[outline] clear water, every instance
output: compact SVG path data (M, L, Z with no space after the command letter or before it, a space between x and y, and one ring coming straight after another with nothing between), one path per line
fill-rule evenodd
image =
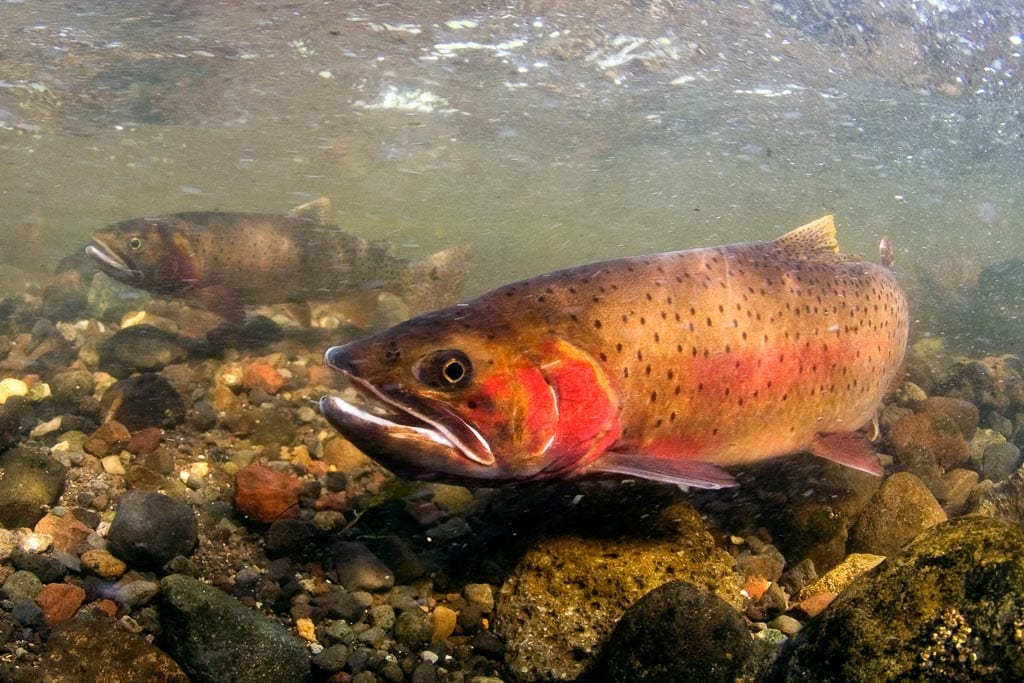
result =
M764 29L744 25L744 16L768 8L708 7L656 2L619 5L556 1L524 4L481 3L154 2L146 3L8 2L0 4L0 181L2 260L38 280L105 223L138 215L202 209L279 212L321 194L333 198L336 222L354 233L391 240L410 258L455 242L471 241L475 255L466 294L565 265L618 256L774 236L827 212L836 213L843 249L874 257L881 234L891 235L910 290L921 270L944 275L953 289L992 260L1023 252L1024 122L1019 103L1020 37L1012 30L991 28L993 50L969 60L967 47L934 46L934 54L884 47L910 29L942 35L946 43L978 46L979 37L944 34L942 22L972 25L964 7L929 4L870 46L857 36L857 17L835 16L833 25L808 23L807 7L795 2L789 16L775 5L774 24ZM964 63L934 63L935 55L957 55ZM939 323L923 319L919 332Z

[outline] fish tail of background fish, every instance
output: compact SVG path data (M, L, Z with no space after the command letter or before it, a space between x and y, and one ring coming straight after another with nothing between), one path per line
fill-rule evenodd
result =
M402 297L412 313L416 314L450 305L456 301L459 288L468 272L471 252L469 244L460 244L430 255L421 260L410 263L400 274L401 281L400 286Z

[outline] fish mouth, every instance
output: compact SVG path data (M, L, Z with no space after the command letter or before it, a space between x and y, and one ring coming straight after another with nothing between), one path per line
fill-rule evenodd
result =
M320 409L325 418L342 434L361 447L365 445L373 455L393 455L397 460L412 447L416 446L422 455L424 450L449 459L454 455L459 457L462 467L456 466L456 474L465 474L461 471L465 466L491 468L496 462L492 449L482 434L443 403L393 389L384 392L368 381L356 375L336 350L344 347L332 347L325 355L325 364L343 374L367 401L368 405L366 409L333 394L320 398Z
M101 269L107 274L123 282L130 284L141 282L142 278L142 272L132 267L108 245L98 238L94 238L93 243L86 246L85 250L87 254L97 261Z

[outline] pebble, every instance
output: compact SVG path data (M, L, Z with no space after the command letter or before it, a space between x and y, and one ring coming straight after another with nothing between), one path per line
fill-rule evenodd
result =
M8 576L0 587L0 591L7 600L34 599L43 588L43 584L35 574L29 571L23 570L18 570Z
M373 592L390 589L394 584L394 576L392 571L375 555L363 544L358 542L343 542L335 545L331 552L334 558L334 567L340 584L350 591L369 591Z
M82 567L102 578L110 580L116 579L123 575L127 568L124 562L117 558L107 551L102 549L91 549L81 554Z
M312 619L305 617L303 618L296 619L295 623L296 631L299 637L311 643L317 641L316 628Z
M159 569L176 556L190 554L198 542L198 525L194 514L187 505L159 493L144 491L129 491L122 495L107 537L109 551L132 567L143 569Z
M780 631L787 636L792 636L799 632L803 625L795 618L785 615L780 615L768 623L769 627Z
M245 368L242 383L244 389L259 389L271 395L276 394L285 383L285 379L277 369L270 364L256 361L248 364Z
M313 664L319 669L329 674L342 671L350 654L350 650L346 645L340 644L336 644L326 648L312 659Z
M469 583L464 586L463 593L469 604L477 606L484 612L491 612L494 608L494 595L492 585L484 583Z
M122 606L129 611L148 603L159 594L160 586L155 581L141 580L134 580L118 585L113 596L115 602Z
M29 389L27 384L23 381L17 378L7 377L0 381L0 404L5 403L11 396L27 396Z
M235 505L239 512L254 521L265 524L269 524L283 517L295 516L298 512L298 498L302 483L295 475L278 471L258 463L254 463L239 470L235 476Z
M434 629L430 642L439 643L446 641L454 632L457 625L457 613L450 608L443 605L438 605L433 611L434 625Z
M61 624L72 618L85 600L86 594L82 588L76 585L64 583L50 583L43 587L41 591L35 597L36 602L40 607L45 623L51 627Z

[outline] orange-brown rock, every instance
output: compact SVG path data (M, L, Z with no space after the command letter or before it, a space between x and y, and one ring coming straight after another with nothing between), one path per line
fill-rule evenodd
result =
M298 495L301 485L300 480L294 474L283 473L258 463L254 463L239 470L235 478L235 505L239 511L253 521L268 524L283 517L290 517L296 515L298 510Z
M40 606L45 623L52 627L68 621L74 615L85 599L85 591L80 587L72 584L62 583L52 583L44 586L42 590L35 598L36 603Z
M243 387L247 389L252 389L257 388L262 390L271 395L277 393L286 381L277 369L267 363L256 361L247 365L244 372L243 381Z

